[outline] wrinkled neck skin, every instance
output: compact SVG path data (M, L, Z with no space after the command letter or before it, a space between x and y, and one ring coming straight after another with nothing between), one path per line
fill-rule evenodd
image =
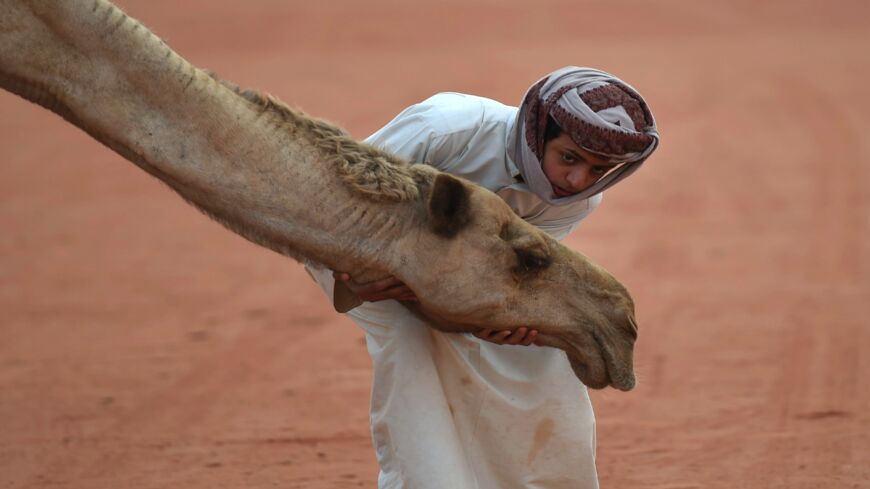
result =
M294 130L271 114L261 110L179 56L149 30L106 1L95 0L33 1L0 0L0 86L56 113L176 190L182 197L245 238L283 254L320 263L337 270L354 270L360 280L380 278L405 258L391 249L396 241L417 220L408 216L422 211L421 206L365 201L348 189L312 145L309 134Z

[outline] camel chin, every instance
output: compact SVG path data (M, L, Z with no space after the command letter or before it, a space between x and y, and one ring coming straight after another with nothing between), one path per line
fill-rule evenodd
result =
M636 381L634 374L630 372L626 375L611 376L607 368L603 373L599 371L594 373L590 368L588 363L580 359L573 358L569 354L569 362L575 374L581 382L589 388L598 390L611 387L621 391L630 391L635 387Z

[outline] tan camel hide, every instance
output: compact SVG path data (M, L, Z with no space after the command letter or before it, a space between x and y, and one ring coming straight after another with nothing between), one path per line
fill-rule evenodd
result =
M393 274L407 284L421 300L408 306L440 330L470 333L484 328L511 329L534 324L540 331L540 343L565 350L578 378L593 389L610 385L626 391L635 386L632 359L636 331L633 304L628 292L610 274L517 217L498 197L483 188L420 165L411 165L346 137L339 129L261 97L244 97L184 60L141 24L104 0L0 0L0 87L52 110L174 189L189 202L243 237L283 254L352 273L363 281Z

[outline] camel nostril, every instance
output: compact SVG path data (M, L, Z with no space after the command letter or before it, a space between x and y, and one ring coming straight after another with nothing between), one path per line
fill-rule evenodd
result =
M629 314L626 316L628 321L629 326L628 330L629 334L633 340L636 340L638 335L638 329L637 325L633 316Z

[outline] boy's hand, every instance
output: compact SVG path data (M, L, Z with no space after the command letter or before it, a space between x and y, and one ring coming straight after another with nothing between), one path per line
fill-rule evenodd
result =
M377 281L361 284L354 282L348 273L340 272L333 272L334 279L342 282L358 297L363 301L374 302L392 299L402 301L418 301L417 297L405 284L395 277L391 276ZM524 327L520 327L514 331L509 330L497 331L486 329L473 334L478 338L501 345L520 345L527 346L533 344L538 334L537 330Z
M374 302L393 299L401 301L418 301L417 297L403 282L392 276L372 282L361 284L354 282L348 273L340 272L333 272L333 276L336 280L344 282L347 287L363 301Z
M514 331L509 330L497 331L490 329L485 329L473 334L480 339L501 345L517 345L528 346L534 343L538 334L537 330L524 327L520 327Z

